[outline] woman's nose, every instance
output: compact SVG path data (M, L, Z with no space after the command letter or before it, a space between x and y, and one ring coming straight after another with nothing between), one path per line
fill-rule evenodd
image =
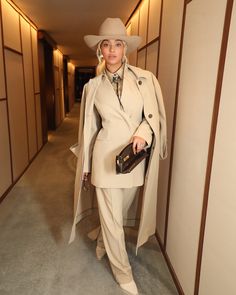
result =
M115 49L115 45L110 44L109 48L112 53Z

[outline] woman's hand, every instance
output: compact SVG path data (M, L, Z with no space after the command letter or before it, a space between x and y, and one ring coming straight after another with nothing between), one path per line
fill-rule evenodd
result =
M83 181L82 189L85 191L88 191L90 187L90 183L89 178L90 173L86 172L87 173L83 173L82 181Z
M88 179L89 173L87 172L85 173L83 173L82 181L83 180L84 181L88 181Z
M132 140L133 144L133 150L134 154L135 154L141 151L146 145L147 144L145 140L142 138L138 136L134 136Z

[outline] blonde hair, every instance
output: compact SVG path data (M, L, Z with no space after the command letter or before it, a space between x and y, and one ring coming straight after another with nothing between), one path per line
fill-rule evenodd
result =
M104 71L105 67L105 59L104 61L103 56L101 50L101 43L104 41L102 40L98 43L96 53L98 60L99 63L98 64L96 68L96 73L97 77L99 75ZM122 40L122 42L124 45L124 55L122 59L122 64L124 63L128 63L128 60L126 56L127 49L127 45L125 41Z

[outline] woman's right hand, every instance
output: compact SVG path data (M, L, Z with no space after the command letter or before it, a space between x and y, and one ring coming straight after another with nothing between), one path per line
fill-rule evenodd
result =
M134 154L139 153L146 145L147 144L145 140L141 137L137 136L133 136L132 143L133 141L133 150Z
M90 187L89 176L90 173L86 172L87 173L83 173L82 182L83 180L82 188L84 191L88 191Z
M89 173L87 172L85 173L83 173L82 181L83 180L84 181L88 181L88 179Z

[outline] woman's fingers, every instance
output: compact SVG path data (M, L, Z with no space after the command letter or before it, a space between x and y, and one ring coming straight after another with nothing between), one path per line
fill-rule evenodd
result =
M83 181L87 181L88 179L88 174L90 173L84 173L83 176Z
M146 143L144 139L140 137L134 136L133 139L133 150L134 154L138 153L139 152L144 148Z

